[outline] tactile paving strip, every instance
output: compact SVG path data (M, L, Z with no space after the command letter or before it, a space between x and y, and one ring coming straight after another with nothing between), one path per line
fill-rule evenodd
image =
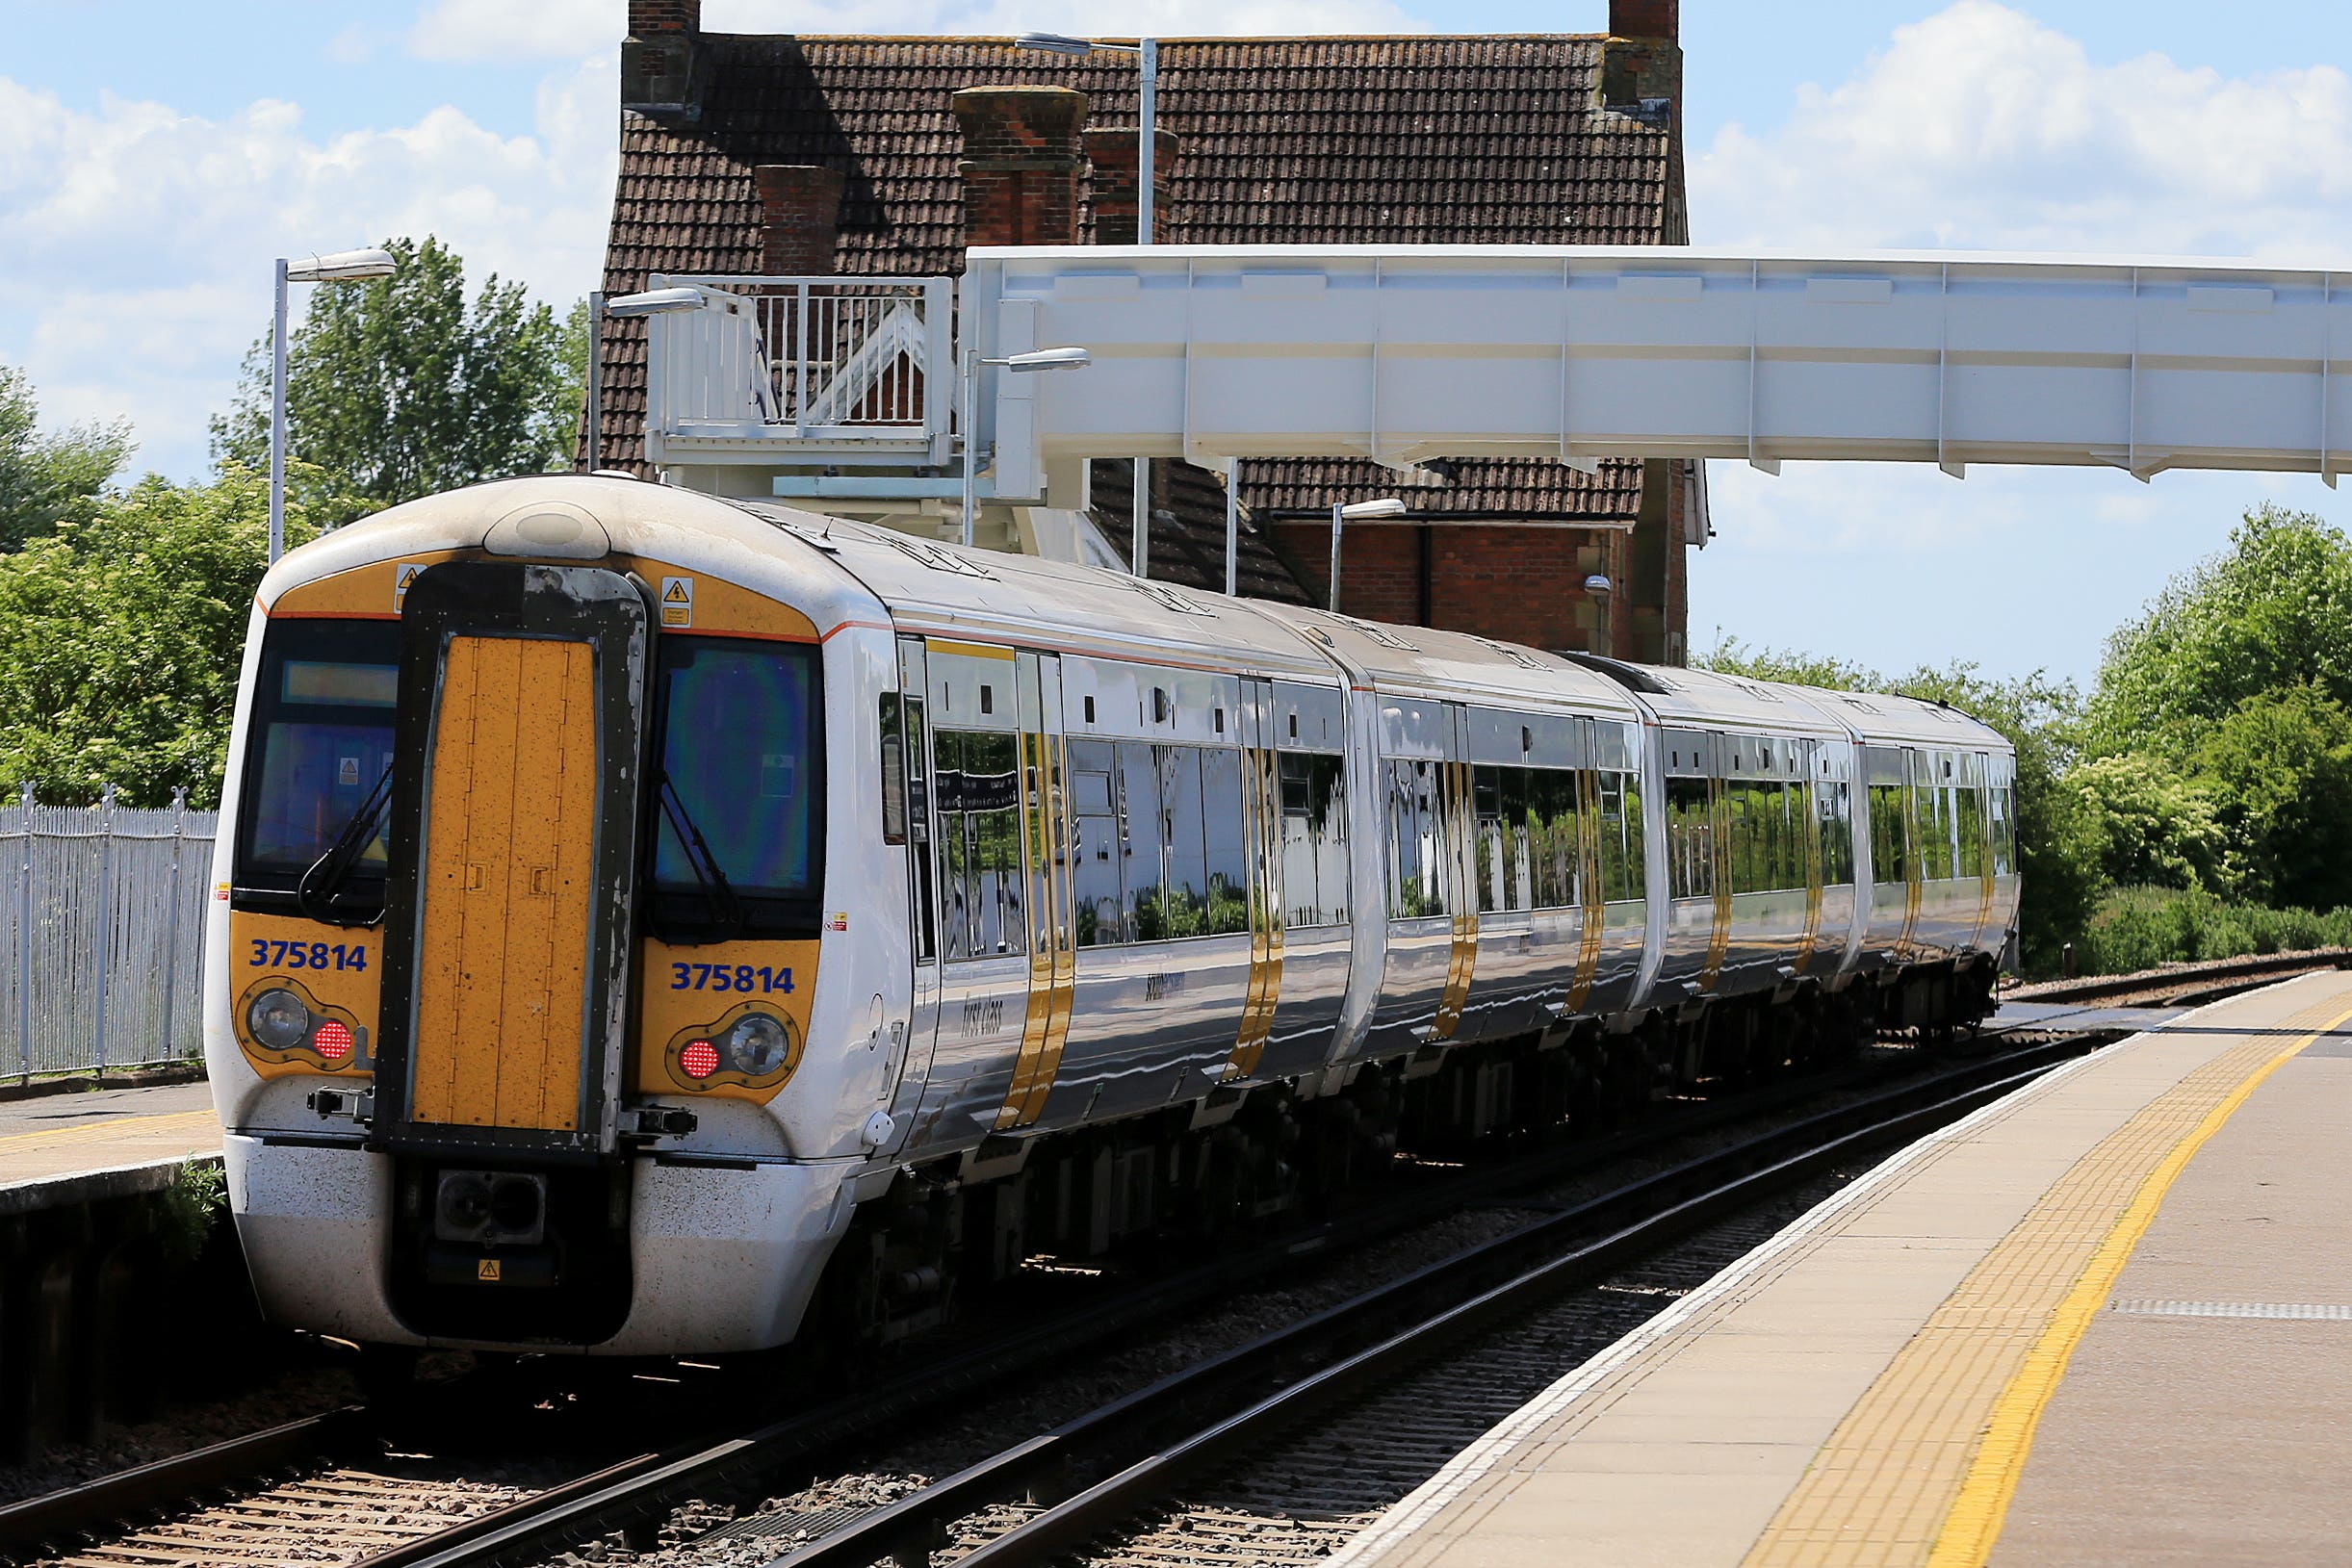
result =
M2284 1019L2281 1027L2218 1055L2144 1107L2067 1171L1951 1294L1848 1413L1745 1559L1745 1568L1924 1568L1932 1561L1981 1447L2000 1445L1989 1456L2014 1464L2032 1433L1999 1427L1997 1406L2035 1355L2050 1356L2045 1336L2151 1180L2234 1095L2344 1016L2339 994ZM1958 1560L1978 1561L1992 1541L1988 1535L1956 1554ZM2283 1050L2279 1033L2302 1034Z
M2279 1303L2163 1300L2136 1298L2115 1300L2108 1305L2111 1313L2144 1316L2314 1321L2352 1321L2352 1304L2329 1303Z

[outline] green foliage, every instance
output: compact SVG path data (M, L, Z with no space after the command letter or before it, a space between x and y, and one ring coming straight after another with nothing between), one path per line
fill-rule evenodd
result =
M1794 651L1748 645L1738 637L1719 636L1714 648L1693 661L1697 668L1757 680L1842 690L1886 689L1884 680L1874 671L1853 662Z
M584 302L560 324L549 307L528 305L522 286L489 276L468 305L462 258L430 238L386 243L401 265L395 276L367 283L312 286L302 324L289 335L289 457L308 471L288 483L317 516L346 518L478 481L570 466L583 394L586 343ZM216 458L266 474L269 433L271 346L266 333L246 359L235 407L212 423Z
M2085 742L2093 756L2138 751L2184 760L2203 732L2256 696L2313 681L2339 703L2352 702L2352 541L2314 516L2266 505L2246 515L2231 535L2231 547L2167 585L2139 621L2112 633L2086 716Z
M2064 777L2064 787L2080 797L2095 845L2093 851L2101 878L2109 885L2234 890L2241 885L2230 833L2222 823L2222 804L2210 788L2160 760L2126 754L2083 762Z
M2077 943L2077 968L2086 974L2124 973L2174 963L2352 944L2352 908L2317 913L2306 908L2272 908L2257 904L2232 903L2205 889L2132 887L2113 889L2105 895Z
M39 435L35 393L21 372L0 365L0 552L19 550L27 540L53 531L60 524L86 521L95 512L103 489L127 460L134 447L126 423L77 425L49 438Z
M2250 695L2197 740L2187 761L2201 784L2219 802L2244 868L2236 890L2253 900L2328 908L2352 903L2352 711L2313 681Z
M193 1266L227 1206L225 1172L217 1162L191 1162L183 1166L172 1186L159 1195L159 1221L155 1238L168 1267L177 1270Z
M264 568L267 533L267 481L234 466L210 484L184 486L151 476L122 495L110 497L87 522L66 522L13 555L0 556L0 784L30 782L51 802L92 801L110 781L127 805L168 805L173 786L186 786L194 806L217 804L247 618ZM288 544L303 542L312 532L299 511L289 510Z

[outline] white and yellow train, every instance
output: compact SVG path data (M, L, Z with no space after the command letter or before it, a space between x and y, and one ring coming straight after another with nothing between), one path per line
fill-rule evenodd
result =
M487 484L398 507L289 554L264 580L246 647L208 938L206 1040L238 1223L263 1306L275 1322L368 1343L671 1354L763 1349L804 1334L871 1338L940 1319L962 1288L1040 1253L1097 1254L1128 1237L1222 1228L1326 1195L1388 1148L1598 1119L1657 1094L1819 1055L1874 1027L1963 1025L1983 1015L2017 910L2011 751L1993 730L1942 707L1594 660L1188 590L622 479L551 476Z

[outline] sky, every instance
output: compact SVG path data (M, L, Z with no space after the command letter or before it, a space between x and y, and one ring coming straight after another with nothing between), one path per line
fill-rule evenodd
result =
M429 232L559 307L588 289L604 241L614 170L620 0L371 0L332 7L257 0L0 0L0 361L31 375L50 422L129 420L141 444L136 466L189 479L206 472L206 419L229 401L240 355L268 323L271 258ZM2220 256L2352 269L2352 6L2321 0L2270 0L2255 25L2204 0L1683 0L1692 237L1709 246L2006 249ZM1789 464L1779 478L1720 461L1709 473L1717 539L1691 561L1691 641L1804 649L1889 670L1975 659L1990 674L2094 678L2104 638L2176 575L2221 547L2239 513L2269 501L2352 527L2352 505L2311 476L2166 474L2145 486L2116 472L1976 467L1958 482L1925 465ZM705 0L705 25L722 31L943 33L1593 32L1605 29L1608 0Z

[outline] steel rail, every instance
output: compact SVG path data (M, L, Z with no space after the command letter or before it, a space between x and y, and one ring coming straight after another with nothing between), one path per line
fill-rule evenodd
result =
M104 1527L109 1522L164 1510L186 1502L192 1495L279 1468L349 1452L364 1445L375 1432L365 1407L351 1404L124 1470L79 1485L0 1506L0 1558L19 1560L43 1555L45 1548Z
M2106 1000L2124 995L2159 994L2177 1001L2219 999L2218 994L2230 994L2292 974L2324 969L2352 967L2352 948L2322 948L2290 953L2241 956L2118 976L2100 976L2035 987L2001 999L2041 1003ZM2177 990L2187 994L2171 998Z
M863 1568L886 1556L917 1561L931 1550L945 1525L1028 1488L1056 1470L1141 1441L1152 1454L962 1558L958 1566L1033 1561L1077 1544L1149 1492L1240 1436L1346 1389L1539 1293L1553 1293L1771 1192L1802 1180L1857 1149L1938 1126L2041 1074L2082 1048L2077 1041L2058 1041L2029 1047L1797 1122L1656 1174L1483 1243L1176 1373L871 1512L773 1561L770 1568ZM1595 1228L1607 1234L1455 1304L1173 1444L1155 1430L1182 1408L1236 1388L1254 1394L1281 1365L1346 1343L1435 1289L1460 1290ZM1920 1104L1924 1092L1963 1077L1989 1080Z

